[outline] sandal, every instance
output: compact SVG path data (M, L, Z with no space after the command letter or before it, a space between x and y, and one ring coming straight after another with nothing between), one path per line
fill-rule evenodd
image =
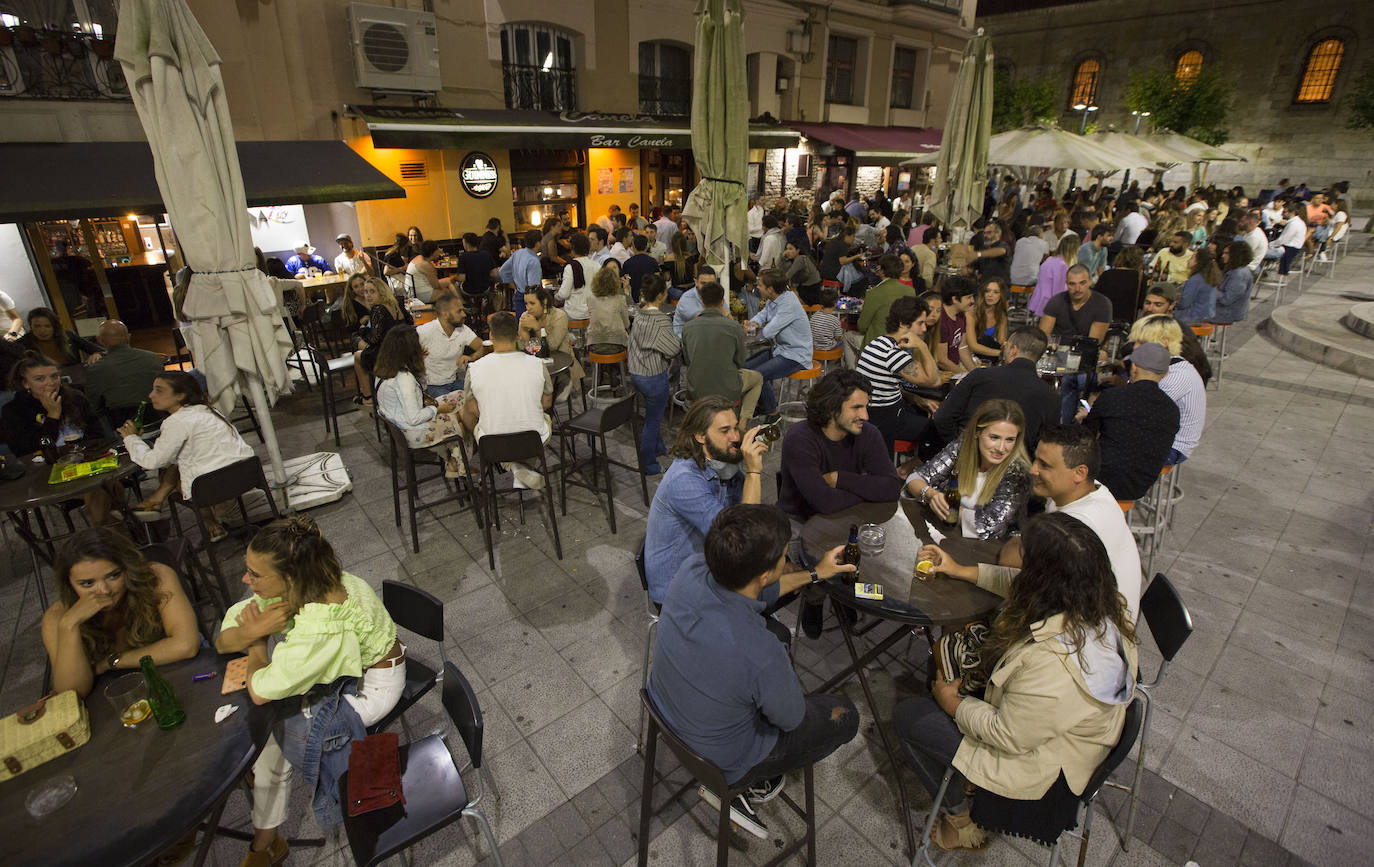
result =
M155 522L161 519L164 513L165 501L144 500L134 509L130 511L134 518L145 523L150 523Z
M931 830L931 841L941 850L946 852L961 851L982 852L990 842L988 836L970 817L968 812L956 814L943 814Z

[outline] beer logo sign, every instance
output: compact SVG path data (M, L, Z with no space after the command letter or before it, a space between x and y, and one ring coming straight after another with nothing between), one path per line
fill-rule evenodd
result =
M460 164L460 181L465 191L474 198L487 198L496 190L498 181L498 172L490 156L482 152L469 152Z

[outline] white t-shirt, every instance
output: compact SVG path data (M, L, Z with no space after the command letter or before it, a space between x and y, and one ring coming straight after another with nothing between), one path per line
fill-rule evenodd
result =
M366 273L366 268L364 255L361 251L357 251L355 257L350 257L342 251L334 258L334 270L336 274L350 276L356 273Z
M1009 276L1012 284L1022 286L1033 286L1037 282L1039 268L1049 251L1049 246L1043 237L1029 235L1017 240L1014 250Z
M15 302L11 296L0 290L0 313L10 310L17 309Z
M1046 503L1046 512L1061 511L1081 521L1093 530L1106 548L1119 591L1126 599L1132 623L1137 619L1141 589L1141 567L1138 548L1127 524L1125 516L1117 502L1105 486L1098 484L1093 492L1059 509L1052 500Z
M465 393L477 400L479 416L475 432L477 436L534 430L539 432L542 439L547 440L551 433L550 424L541 402L542 395L552 393L552 380L542 359L520 352L500 352L487 355L469 365L465 383Z
M589 318L589 302L591 295L591 284L601 265L589 257L576 257L575 261L580 263L584 277L583 287L576 287L571 263L564 267L562 282L556 296L560 300L564 301L564 310L570 320L581 320Z
M1124 245L1135 245L1140 234L1148 226L1148 221L1145 216L1137 212L1132 212L1121 220L1115 238Z
M962 534L965 538L974 539L979 538L976 523L976 510L977 504L987 480L988 472L977 472L975 488L972 496L962 497L960 503L960 521Z
M1280 245L1290 247L1301 248L1306 241L1307 226L1300 217L1294 216L1285 223L1277 240Z
M416 330L421 346L427 353L425 359L426 385L439 385L453 382L456 377L456 363L465 349L478 337L466 324L455 327L451 334L446 335L441 323L437 319L419 326Z
M1265 255L1268 249L1268 239L1263 230L1257 226L1254 229L1244 235L1243 239L1251 250L1251 261L1248 267L1252 273L1258 273L1263 265Z

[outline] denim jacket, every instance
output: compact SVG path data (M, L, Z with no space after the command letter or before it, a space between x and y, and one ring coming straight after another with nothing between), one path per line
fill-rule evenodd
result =
M336 827L342 820L341 795L339 791L339 778L347 771L352 741L365 738L366 731L359 716L351 703L345 700L345 694L356 694L357 677L342 677L329 684L317 686L301 698L301 710L283 722L284 731L278 733L283 753L292 766L300 770L312 792L312 805L318 824L323 828Z

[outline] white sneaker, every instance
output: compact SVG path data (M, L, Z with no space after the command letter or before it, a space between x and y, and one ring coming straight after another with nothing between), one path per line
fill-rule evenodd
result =
M538 472L519 464L513 464L511 468L513 473L516 486L532 490L541 490L544 486L544 477Z
M1318 262L1329 263L1330 259L1326 253L1324 252L1318 254L1317 259Z

